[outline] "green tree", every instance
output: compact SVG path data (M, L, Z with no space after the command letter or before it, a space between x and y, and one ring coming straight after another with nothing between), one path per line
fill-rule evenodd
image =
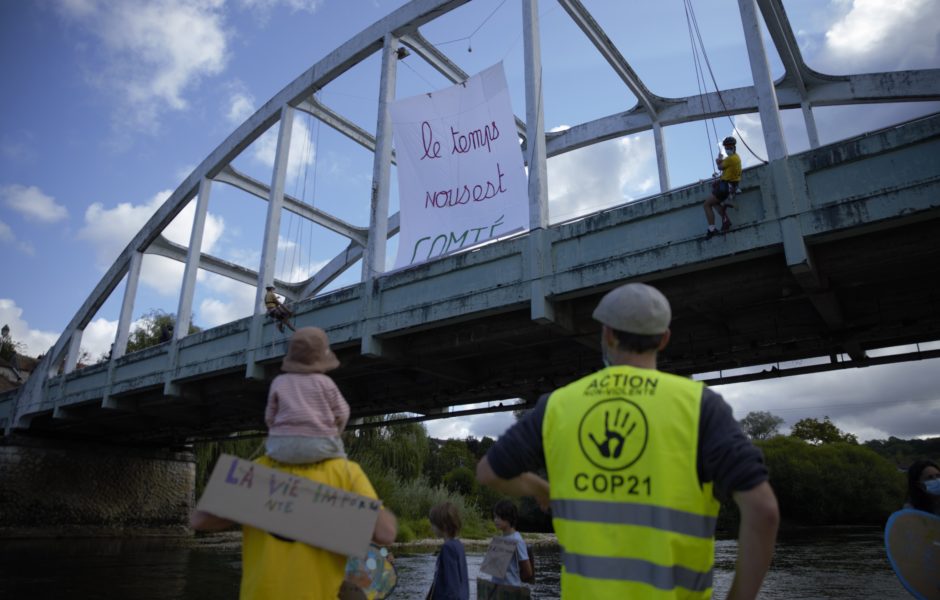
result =
M193 445L196 462L195 490L196 500L201 497L212 471L220 455L224 453L247 459L263 452L262 446L264 438L256 437L235 438L226 440L198 442Z
M25 348L23 344L14 340L9 334L8 327L4 326L4 331L5 335L0 336L0 358L10 361L18 354L22 355Z
M892 436L885 440L869 440L863 444L891 461L900 468L906 468L920 458L926 458L936 461L940 460L940 437L920 439L902 439Z
M905 475L889 461L864 446L842 442L825 443L814 445L791 436L779 436L768 441L758 442L770 473L770 482L779 501L782 519L794 524L815 525L883 524L886 518L902 505L906 489Z
M484 456L495 443L495 439L485 436L479 440L471 436L471 437L466 438L465 443L468 449L473 455L478 460Z
M474 471L467 467L457 467L445 475L443 482L446 488L452 492L459 493L465 496L472 496L477 486Z
M370 419L370 426L344 433L343 438L349 456L358 462L371 464L382 470L388 471L405 480L413 480L423 473L428 456L430 442L424 425L420 423L408 423L393 425L377 425L385 421L399 418L403 415L390 415L386 417L377 417Z
M783 419L769 412L763 411L752 411L739 421L745 433L753 440L767 440L779 434L779 427L784 423Z
M803 440L811 444L816 445L840 442L852 444L858 444L857 437L853 434L844 432L839 429L833 424L827 415L823 421L811 418L804 418L797 422L793 427L790 435Z
M434 442L439 445L429 456L426 472L432 485L442 484L445 476L458 467L465 467L475 471L477 461L464 440L447 440L442 443Z
M126 350L127 353L138 351L161 343L161 338L173 331L176 321L176 315L157 309L152 309L151 311L141 316L139 327L133 330L129 337ZM190 323L188 334L196 333L202 329Z

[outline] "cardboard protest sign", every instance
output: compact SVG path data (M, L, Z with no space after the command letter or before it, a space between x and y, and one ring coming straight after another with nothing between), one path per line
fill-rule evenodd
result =
M516 545L515 541L499 537L495 537L491 541L480 568L480 571L488 575L499 578L505 578L508 568L516 549Z
M218 460L204 492L197 505L198 509L212 514L327 550L349 556L366 556L381 505L379 500L363 496L229 455L223 454Z
M390 105L398 169L400 216L400 229L396 269L418 263L513 232L527 229L529 217L527 183L517 131L502 63L498 63L460 84L430 93L399 100Z

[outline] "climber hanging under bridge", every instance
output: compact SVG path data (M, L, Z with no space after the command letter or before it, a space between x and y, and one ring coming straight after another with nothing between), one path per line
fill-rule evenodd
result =
M735 207L734 198L740 184L742 173L742 161L736 151L737 141L736 137L728 136L722 142L725 154L719 154L715 161L718 171L713 175L712 192L704 201L703 207L708 225L705 239L709 239L720 233L728 232L732 225L727 210ZM706 103L710 104L705 77L706 68L718 100L721 105L721 112L729 121L734 132L755 158L762 162L766 162L755 154L738 131L722 96L710 64L698 26L691 0L684 0L685 11L697 81L703 112L717 114ZM704 119L705 127L710 153L713 140L717 145L718 135L713 119ZM715 211L722 217L720 230L716 227ZM709 121L711 121L711 133L709 129Z
M278 331L283 332L285 324L293 332L295 329L289 320L293 313L284 303L282 303L275 292L275 286L270 285L266 287L266 293L264 299L265 306L268 315L272 317L276 322Z
M733 200L740 183L742 170L741 160L736 151L736 139L730 136L723 139L723 146L727 156L719 155L715 162L717 167L721 172L720 177L713 182L711 195L705 200L703 205L708 225L706 239L709 239L718 233L715 223L714 210L718 212L721 217L721 232L725 232L731 228L731 222L726 210L733 206Z

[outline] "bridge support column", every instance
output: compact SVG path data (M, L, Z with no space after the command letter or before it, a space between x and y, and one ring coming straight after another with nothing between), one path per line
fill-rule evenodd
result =
M246 351L246 378L259 379L264 378L264 369L255 362L257 351L262 342L262 330L266 316L264 297L266 293L266 287L274 282L276 267L277 241L279 236L281 215L284 202L284 191L291 141L294 110L290 105L284 105L281 110L278 138L267 212L256 293L255 312L250 325L248 347Z
M188 532L188 517L194 505L195 461L192 452L157 449L142 449L9 436L0 440L0 537L81 535L184 534Z
M835 333L845 328L845 320L841 306L835 294L830 288L826 275L819 270L813 258L811 248L807 245L799 216L810 212L810 200L803 171L788 157L770 162L768 172L773 181L771 186L779 213L781 232L787 266L828 328ZM843 347L853 360L863 360L866 354L856 340L849 338L843 343Z
M388 212L390 188L390 171L392 151L392 124L389 107L395 98L399 41L395 36L386 33L383 47L376 132L376 146L374 158L369 235L362 262L363 306L361 342L361 354L367 356L382 356L382 342L374 336L375 328L374 318L380 314L381 292L377 279L385 270L387 240L388 236Z
M755 90L757 94L760 119L768 155L770 162L787 156L787 150L779 115L779 106L773 79L770 70L759 21L756 0L738 0L745 40L748 53Z

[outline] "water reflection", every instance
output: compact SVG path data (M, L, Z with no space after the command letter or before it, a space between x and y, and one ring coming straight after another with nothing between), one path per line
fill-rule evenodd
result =
M229 600L238 596L240 569L240 536L234 533L189 539L84 539L0 540L0 599L55 598L136 600ZM884 554L882 532L879 528L809 529L805 532L783 535L778 543L774 563L760 597L767 599L812 599L827 598L885 600L910 598L892 573ZM399 585L392 597L406 599L423 599L432 581L435 556L427 551L411 553L399 549L396 563L399 571ZM557 549L533 548L537 566L533 598L552 599L559 597L559 555ZM718 541L716 548L715 598L723 597L730 585L736 556L736 541ZM478 575L483 552L467 552L469 576L473 582ZM476 594L471 584L471 598Z

